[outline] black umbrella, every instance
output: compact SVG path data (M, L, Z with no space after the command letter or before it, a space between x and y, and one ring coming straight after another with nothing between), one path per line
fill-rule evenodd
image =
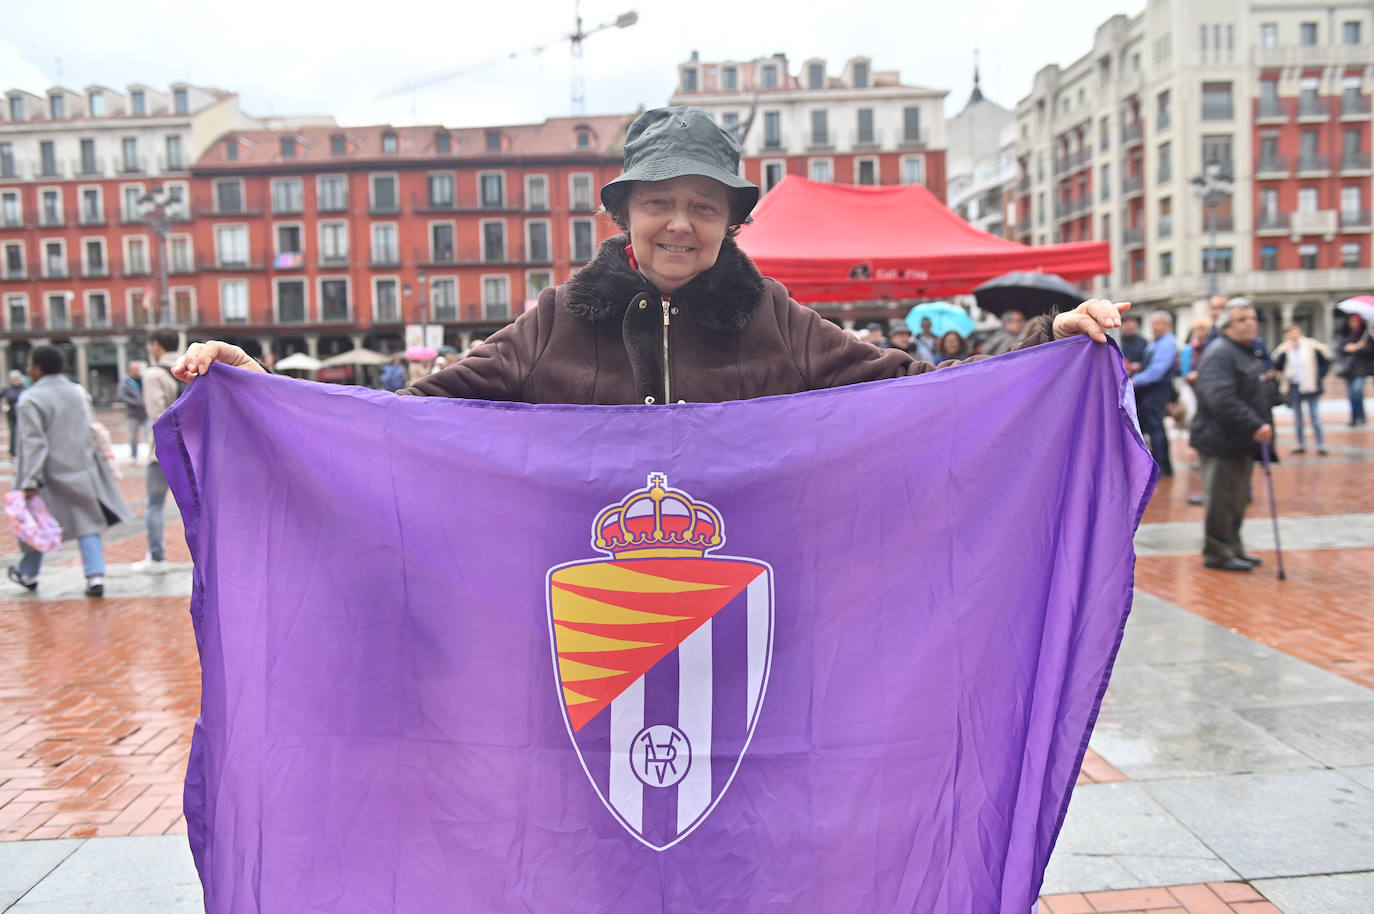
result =
M1089 298L1082 290L1057 275L1047 273L1018 271L1005 274L985 282L973 290L978 306L985 311L999 316L1009 310L1016 310L1028 317L1049 313L1056 308L1061 311L1070 310Z

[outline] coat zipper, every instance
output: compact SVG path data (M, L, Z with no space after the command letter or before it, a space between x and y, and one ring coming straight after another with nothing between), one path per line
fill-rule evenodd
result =
M663 320L662 342L663 347L664 381L665 390L664 395L665 404L673 402L671 396L669 335L671 306L669 295L662 298Z

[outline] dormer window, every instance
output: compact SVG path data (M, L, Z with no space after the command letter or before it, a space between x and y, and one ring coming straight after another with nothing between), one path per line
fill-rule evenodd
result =
M721 73L722 89L729 91L733 91L738 89L738 69L734 66L723 66Z
M824 88L825 75L823 63L814 62L807 65L807 71L808 89L817 90Z
M502 147L501 136L499 131L490 130L486 132L486 149L489 151L500 151Z
M281 148L281 154L283 158L294 158L296 154L296 140L292 137L283 137L280 142Z
M225 150L226 159L230 161L236 161L239 157L239 147L236 139L232 138L226 141Z
M681 90L684 92L695 92L698 88L698 73L696 68L684 68L681 72Z
M14 96L9 98L9 116L11 120L19 121L24 119L24 101L22 97Z
M397 153L398 146L397 137L394 133L387 133L382 135L382 149L384 154L393 155Z
M146 96L144 91L140 90L136 90L131 93L131 107L133 115L142 115L146 114Z
M104 97L102 91L93 91L89 93L88 102L91 116L96 117L102 117L106 114Z
M866 88L869 84L869 65L865 62L855 62L853 65L853 84L854 88Z
M761 68L761 87L764 89L775 89L778 85L778 74L776 65L766 65Z
M65 97L56 94L49 97L50 105L50 113L52 119L62 119L66 117L65 104Z
M583 130L579 130L577 133L577 147L580 149L585 149L590 147L591 143L591 136L589 131Z
M341 156L346 154L346 141L343 135L336 134L331 136L330 141L330 147L331 155Z
M435 148L437 153L446 154L451 153L451 136L445 132L441 132L435 134Z
M176 88L173 93L174 99L174 112L177 114L187 114L189 111L189 105L188 90L184 88Z

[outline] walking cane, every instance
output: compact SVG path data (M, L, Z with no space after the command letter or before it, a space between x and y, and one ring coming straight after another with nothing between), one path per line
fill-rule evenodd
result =
M1270 469L1270 446L1268 442L1261 442L1261 448L1263 467L1266 477L1276 550L1277 574L1279 580L1286 580L1279 534L1273 478Z

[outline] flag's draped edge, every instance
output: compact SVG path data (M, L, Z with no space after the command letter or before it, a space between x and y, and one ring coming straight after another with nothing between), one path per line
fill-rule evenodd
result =
M234 440L250 430L228 427L233 416L252 415L271 425L275 400L287 397L343 396L369 401L388 409L450 411L454 420L462 421L460 410L494 410L514 412L580 412L585 420L625 411L643 414L635 421L647 425L689 417L693 412L706 411L714 421L734 410L757 409L768 403L832 399L834 408L864 409L863 397L881 388L914 387L951 380L954 372L978 373L1018 371L1012 364L1023 360L1029 372L1038 360L1059 360L1054 370L1072 380L1105 381L1109 375L1115 393L1118 429L1113 429L1109 418L1104 429L1110 434L1129 428L1132 447L1122 448L1125 465L1118 467L1060 467L1063 480L1081 481L1087 474L1120 472L1119 486L1135 496L1135 511L1123 543L1117 560L1129 566L1123 577L1114 641L1098 680L1092 705L1080 733L1073 763L1065 772L1057 791L1063 796L1051 827L1042 820L1038 827L1039 837L1033 844L1033 873L1005 873L1001 895L1004 912L1017 912L1023 898L1034 899L1052 846L1062 826L1076 776L1084 757L1129 613L1133 583L1134 557L1130 534L1137 528L1154 485L1156 469L1134 420L1131 386L1116 346L1095 346L1082 338L1005 354L997 358L920 377L726 404L683 404L672 407L539 405L413 398L397 402L392 396L362 389L309 384L216 366L164 415L155 426L158 457L182 512L188 545L196 565L191 610L202 655L203 687L207 692L219 672L211 668L202 629L207 598L206 563L202 491L206 472L214 469L203 462L214 453L227 458L235 453ZM202 721L198 721L187 775L185 801L191 844L206 889L207 909L219 913L211 904L209 845L212 823L206 822L208 777ZM262 872L252 867L251 885L219 886L215 896L236 911L256 911L260 903L272 904L260 896ZM1083 403L1092 404L1091 396L1019 404L1050 421L1055 414L1071 425L1087 411L1075 412ZM225 414L224 401L245 400L245 412ZM386 424L387 446L396 440L390 412ZM958 404L958 385L969 381L954 381L956 390L944 390ZM1079 365L1079 375L1063 369L1069 364ZM945 900L952 912L962 902ZM1041 485L1046 481L1032 478L1029 485ZM1013 461L1023 455L1008 454Z

